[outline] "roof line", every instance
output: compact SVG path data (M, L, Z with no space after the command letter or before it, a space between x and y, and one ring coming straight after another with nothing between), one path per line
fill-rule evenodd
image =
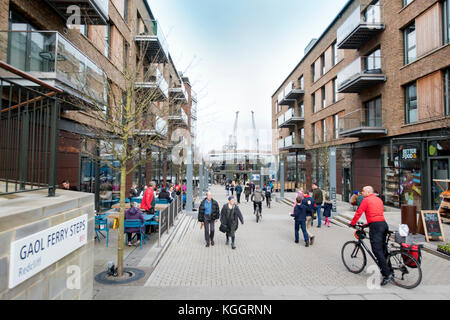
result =
M336 23L342 16L342 15L345 11L355 0L349 0L341 10L332 22L321 35L317 40L315 44L311 47L307 53L295 67L278 88L271 97L273 98L276 94L283 86L285 83L297 69L309 55L313 50L319 43L327 33Z

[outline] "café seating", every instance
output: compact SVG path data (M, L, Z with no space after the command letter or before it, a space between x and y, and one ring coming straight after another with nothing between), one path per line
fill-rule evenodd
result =
M109 227L107 218L103 215L99 215L95 217L95 228L96 238L100 243L101 241L100 235L104 238L106 238L106 243L108 248L109 238ZM105 235L101 232L106 232L106 237Z
M142 245L143 241L145 243L144 225L141 221L142 220L129 219L124 221L124 233L126 234L126 232L125 230L128 228L139 228L141 237L140 246L141 251L142 249ZM127 240L125 236L125 238L125 243Z

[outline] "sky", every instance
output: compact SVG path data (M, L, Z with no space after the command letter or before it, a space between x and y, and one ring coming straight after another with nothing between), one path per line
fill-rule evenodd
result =
M239 111L238 132L238 149L254 148L256 144L253 136L251 111L255 111L255 123L260 142L260 149L271 150L271 97L303 57L305 48L313 38L318 38L330 24L348 0L189 0L148 0L151 9L163 30L169 45L169 51L177 69L189 78L194 90L198 95L198 107L197 142L202 152L206 153L213 149L220 150L232 134L237 110Z

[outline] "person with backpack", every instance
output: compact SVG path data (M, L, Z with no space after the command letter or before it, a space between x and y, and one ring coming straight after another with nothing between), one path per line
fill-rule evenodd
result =
M272 191L270 187L268 186L266 186L265 191L265 195L267 207L270 208L271 204L271 197Z
M243 191L242 187L239 181L237 185L235 188L238 204L240 204L240 201L241 195Z
M329 218L331 217L331 213L333 205L334 204L330 201L330 197L327 195L326 195L324 204L324 208L323 215L325 218L325 222L324 224L329 227L330 227L330 225Z

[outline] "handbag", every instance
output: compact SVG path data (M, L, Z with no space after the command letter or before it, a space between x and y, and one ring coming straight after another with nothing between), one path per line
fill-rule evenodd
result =
M219 231L223 233L227 233L228 231L228 226L224 224L221 224L219 228Z

